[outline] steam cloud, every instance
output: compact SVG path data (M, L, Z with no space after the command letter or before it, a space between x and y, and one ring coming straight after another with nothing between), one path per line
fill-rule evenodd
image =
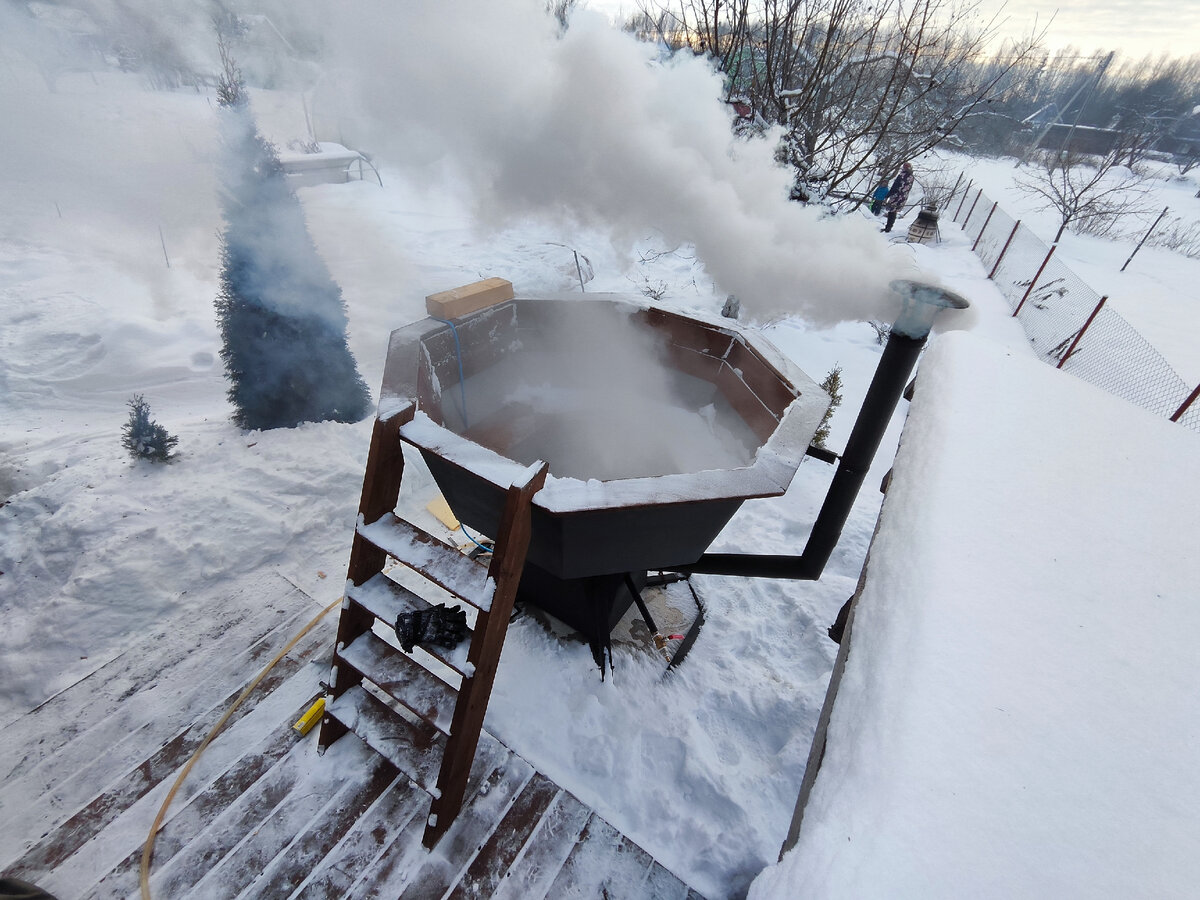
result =
M679 57L658 65L654 48L614 29L599 16L581 10L562 36L540 2L498 4L475 0L444 4L406 4L402 11L380 0L360 0L338 14L327 33L333 66L359 105L364 140L394 163L423 162L436 155L468 180L484 220L498 226L522 216L551 216L609 230L615 240L630 242L653 226L670 240L691 242L722 291L735 294L757 316L793 311L818 324L873 318L891 320L896 308L885 287L890 279L914 274L908 258L880 239L871 223L850 217L821 221L819 212L786 200L791 175L773 162L773 141L741 142L730 136L730 113L720 101L720 78L703 59Z
M908 256L880 239L871 223L852 217L820 221L821 213L786 200L791 174L773 163L773 140L739 141L730 137L730 111L720 100L721 80L704 59L678 56L659 63L656 49L616 30L602 16L580 9L563 35L541 0L499 4L476 0L432 4L350 0L335 11L313 1L270 5L272 19L324 46L320 92L336 92L347 135L391 166L440 164L459 173L472 192L482 221L497 227L530 216L605 230L617 245L632 243L654 228L670 243L690 242L721 291L735 294L756 317L796 311L817 324L894 317L895 303L885 288L890 279L914 275ZM190 134L141 134L131 140L108 122L77 124L38 108L47 88L38 72L70 70L69 48L36 44L30 21L5 9L3 49L10 76L0 88L13 162L32 174L22 210L58 216L43 187L51 179L90 209L166 227L168 239L184 228L211 248L211 225L216 213L211 170L214 140L207 122ZM128 2L121 8L201 68L210 68L215 39L206 18L182 0L159 4ZM194 257L212 258L208 247Z
M462 428L455 388L443 388L443 410L451 427L502 454L527 464L539 459L549 462L551 474L584 480L650 477L748 465L760 442L713 384L671 368L665 335L633 320L626 310L578 301L522 336L520 350L467 381L464 392L472 429Z

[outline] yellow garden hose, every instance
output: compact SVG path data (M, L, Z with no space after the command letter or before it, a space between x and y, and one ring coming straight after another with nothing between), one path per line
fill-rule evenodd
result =
M289 642L250 683L214 726L183 767L163 802L148 835L141 858L140 873L141 897L145 900L150 900L149 873L155 840L166 813L179 788L199 757L224 726L232 715L267 674L322 618L341 603L341 597L326 607L299 632Z

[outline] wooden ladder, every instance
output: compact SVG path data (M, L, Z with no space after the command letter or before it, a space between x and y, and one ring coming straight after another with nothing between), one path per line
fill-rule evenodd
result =
M487 568L395 514L404 462L399 429L413 418L416 410L412 403L395 414L375 420L334 654L326 707L319 738L320 753L350 730L433 796L422 844L431 849L458 815L482 727L529 543L531 499L545 482L547 465L536 462L509 488L491 562ZM391 634L399 614L428 608L433 604L383 572L389 556L420 575L420 584L432 584L475 607L478 616L468 638L453 649L422 645L422 654L407 654L374 632L377 621ZM445 679L456 680L453 672L462 678L457 690Z

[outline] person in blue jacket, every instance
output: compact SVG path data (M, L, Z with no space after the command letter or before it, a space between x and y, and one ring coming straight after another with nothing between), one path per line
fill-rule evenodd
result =
M887 213L887 220L882 232L890 232L895 222L898 212L905 202L910 191L914 180L913 169L910 162L905 162L896 178L893 182L884 201L884 207Z
M871 214L878 216L882 210L884 201L888 194L889 190L888 185L886 180L881 180L871 196L872 200L870 207Z

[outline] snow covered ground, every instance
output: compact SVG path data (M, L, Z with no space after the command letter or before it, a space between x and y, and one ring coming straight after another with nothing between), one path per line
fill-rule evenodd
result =
M5 210L0 222L0 508L0 727L104 664L149 627L228 593L256 573L278 570L324 605L340 594L371 424L318 424L248 435L231 426L212 307L218 266L214 101L205 93L148 91L136 76L104 72L64 73L52 93L10 46L0 83L0 115L11 124L0 136ZM964 242L947 229L945 243L930 248L889 245L869 221L822 222L768 195L784 181L773 174L736 175L716 142L690 153L689 137L708 139L721 123L709 110L711 80L691 70L670 73L670 91L606 126L630 137L617 160L570 158L587 169L581 209L560 214L570 193L549 168L519 193L480 194L487 178L512 187L517 171L500 166L468 176L441 157L374 156L383 180L302 188L309 227L349 305L351 346L367 384L378 391L388 331L424 316L424 295L488 276L508 277L524 295L578 291L575 252L585 256L595 276L585 289L659 295L670 309L716 314L731 291L742 298L745 317L818 382L835 363L843 369L844 401L828 444L842 448L881 351L865 316L888 320L888 309L855 295L896 276L919 273L969 297L973 310L948 324L983 336L1017 358L1029 355L1022 334ZM788 825L836 649L824 631L855 586L880 508L879 482L891 464L904 412L902 403L825 576L815 584L696 576L709 618L686 663L664 679L662 661L650 654L620 652L612 680L600 682L586 646L553 637L532 617L517 621L510 632L486 727L709 897L740 896L777 854ZM749 502L719 537L714 550L781 553L801 550L832 470L809 459L783 499ZM1200 374L1193 349L1174 335L1194 335L1197 312L1187 293L1200 263L1163 255L1152 310L1139 322L1189 382ZM178 458L166 466L130 461L119 444L129 398L144 393L155 418L179 438ZM304 134L301 99L293 93L253 93L266 134L283 146ZM618 53L640 81L644 59L583 28L572 59L587 49ZM528 83L518 120L488 119L489 137L537 127ZM1071 239L1099 275L1126 248ZM420 516L433 488L419 473L407 480L401 507ZM1036 458L1010 477L1049 478L1068 460ZM618 214L602 189L619 181L623 198L642 190L642 201ZM1121 279L1142 286L1141 265L1154 258L1146 248ZM666 121L674 152L659 160L657 121ZM681 151L694 163L684 181L671 183ZM1011 164L971 161L972 171L1001 174ZM496 150L517 159L530 148L508 139ZM652 158L645 181L633 177L639 151ZM448 135L421 122L423 147ZM529 199L544 185L556 202L540 206ZM466 154L477 165L487 140Z
M1055 255L1100 295L1109 297L1113 307L1156 348L1190 388L1200 383L1200 352L1196 345L1194 331L1180 322L1190 322L1195 296L1193 281L1200 261L1148 242L1129 260L1139 242L1165 208L1168 212L1153 233L1160 236L1175 224L1182 230L1200 221L1200 181L1195 170L1181 177L1173 164L1149 161L1141 165L1151 177L1143 213L1122 218L1116 230L1119 235L1109 240L1065 231ZM952 164L960 166L973 185L1032 230L1049 245L1060 224L1056 211L1046 209L1015 185L1018 178L1031 178L1030 166L1016 167L1015 159L979 160L947 155Z
M1200 780L1195 758L1200 705L1193 683L1194 649L1200 635L1193 540L1200 522L1200 439L1193 433L984 339L963 332L945 335L926 354L872 550L818 776L807 805L797 847L754 883L751 898L824 897L1185 897L1194 893Z

